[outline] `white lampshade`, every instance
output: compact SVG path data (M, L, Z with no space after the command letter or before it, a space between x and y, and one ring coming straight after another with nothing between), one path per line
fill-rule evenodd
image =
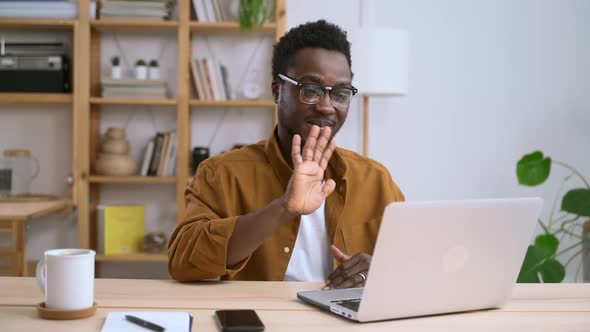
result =
M407 31L388 28L369 27L371 28L361 28L352 34L351 41L353 81L353 85L359 89L359 93L363 95L403 95L408 93L408 72L409 44Z

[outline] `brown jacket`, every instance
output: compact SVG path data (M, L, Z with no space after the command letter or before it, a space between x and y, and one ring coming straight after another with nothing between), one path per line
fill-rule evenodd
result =
M235 223L240 216L264 207L284 193L292 171L282 156L274 132L268 140L211 158L202 163L186 190L186 213L183 221L172 234L169 245L169 272L174 279L184 282L220 277L224 279L281 281L284 277L297 236L299 225L299 218L283 225L248 257L231 269L226 268L227 248ZM335 179L336 189L327 199L325 209L327 229L331 243L350 255L361 252L372 254L384 207L391 201L403 201L404 197L383 165L345 149L337 148L330 161L325 175L326 179Z

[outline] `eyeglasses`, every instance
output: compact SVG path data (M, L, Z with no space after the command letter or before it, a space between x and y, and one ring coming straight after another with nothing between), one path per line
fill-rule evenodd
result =
M332 87L314 83L301 83L283 74L278 74L279 78L286 82L293 84L299 88L299 97L301 101L306 104L313 105L318 104L327 90L332 104L336 108L345 108L349 106L352 98L359 90L352 86L336 86Z

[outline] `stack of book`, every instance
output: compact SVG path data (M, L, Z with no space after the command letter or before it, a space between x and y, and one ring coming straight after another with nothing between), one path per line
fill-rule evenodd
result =
M157 133L155 137L149 141L145 148L143 161L140 171L141 176L175 176L177 143L176 132L172 131L173 132Z
M74 0L26 0L12 1L0 0L0 18L57 18L70 19L77 18L78 14L78 3Z
M227 21L228 17L227 8L217 0L192 0L195 13L195 17L197 21L205 22Z
M195 88L195 92L197 99L206 100L228 100L233 99L229 85L227 69L216 60L212 58L205 58L201 59L194 59L191 63L191 69Z
M105 98L136 98L159 99L163 99L168 98L166 81L160 80L150 80L128 79L102 79L102 96Z
M101 15L101 18L116 19L150 19L167 20L171 19L172 12L174 3L170 0L104 0L101 2L102 6L100 11Z

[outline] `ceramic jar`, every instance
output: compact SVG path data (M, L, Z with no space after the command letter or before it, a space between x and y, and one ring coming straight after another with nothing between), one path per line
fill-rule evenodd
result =
M136 174L137 170L137 163L129 154L129 144L126 138L126 131L122 128L109 128L105 134L101 147L101 152L94 164L95 172L100 175L115 176L127 176Z

